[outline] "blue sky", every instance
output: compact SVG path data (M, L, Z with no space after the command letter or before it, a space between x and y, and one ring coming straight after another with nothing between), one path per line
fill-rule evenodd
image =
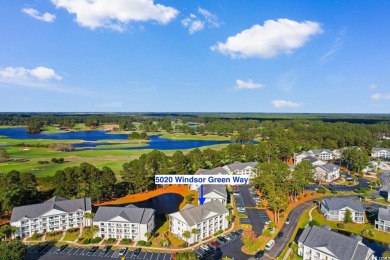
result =
M53 112L96 112L277 112L360 113L390 113L390 28L389 23L390 1L320 1L302 0L298 1L222 0L205 1L99 0L52 0L14 1L0 0L0 111Z

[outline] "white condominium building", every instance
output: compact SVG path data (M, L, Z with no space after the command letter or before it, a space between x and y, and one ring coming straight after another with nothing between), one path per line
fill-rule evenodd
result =
M202 205L195 206L193 205L187 204L181 211L169 214L169 228L170 232L186 241L190 243L198 242L205 238L209 237L219 230L225 230L228 226L228 222L226 218L228 216L229 212L223 204L217 200L213 200L215 201L208 202ZM189 239L183 238L183 232L190 231L191 235ZM194 229L198 232L195 234L191 233Z
M64 230L73 227L80 227L87 224L88 220L83 217L86 212L91 212L91 198L83 198L71 200L59 197L54 197L43 203L24 206L14 208L12 214L10 222L11 226L19 227L19 230L13 235L23 237L30 236L34 233L41 233L53 231Z
M148 208L139 208L133 205L130 205L126 207L115 207L103 206L99 207L93 220L93 225L97 225L99 227L98 236L100 237L120 239L127 238L134 240L147 240L146 233L152 233L155 226L155 210Z

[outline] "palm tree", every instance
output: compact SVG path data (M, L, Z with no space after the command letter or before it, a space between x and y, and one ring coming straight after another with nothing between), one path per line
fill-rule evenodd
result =
M185 239L187 243L187 246L189 244L188 240L191 236L191 232L189 231L185 231L182 233L182 237L185 238Z
M194 242L196 239L196 235L198 235L198 229L197 228L193 228L191 231L191 234L194 235Z
M99 231L99 227L96 225L92 225L94 226L90 226L89 228L86 228L85 233L87 236L87 237L92 239L95 233L97 233Z
M96 214L91 212L88 212L84 213L84 218L89 219L89 226L93 225L92 224L92 219L93 219L95 215Z

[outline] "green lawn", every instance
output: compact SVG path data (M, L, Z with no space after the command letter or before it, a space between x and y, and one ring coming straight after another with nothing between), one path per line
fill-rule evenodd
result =
M80 233L80 229L79 231L71 233L70 232L66 232L64 239L64 240L69 241L75 241L78 237Z

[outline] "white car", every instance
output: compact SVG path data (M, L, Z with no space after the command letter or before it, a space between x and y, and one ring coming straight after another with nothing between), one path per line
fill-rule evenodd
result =
M200 248L205 251L207 252L211 250L209 246L206 245L202 245Z
M122 247L124 248L121 248L119 252L119 256L124 256L125 255L127 251L127 247Z

